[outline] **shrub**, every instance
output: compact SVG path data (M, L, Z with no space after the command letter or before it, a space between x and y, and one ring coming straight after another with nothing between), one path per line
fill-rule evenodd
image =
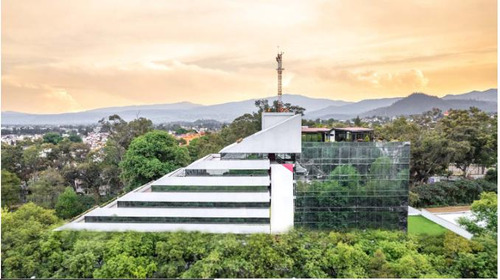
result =
M483 179L476 180L463 180L452 182L439 182L432 184L425 184L413 186L411 190L412 195L418 197L418 199L410 199L410 205L414 207L445 206L468 205L472 203L475 200L479 199L480 194L485 191L490 192L497 192L497 186L496 184Z

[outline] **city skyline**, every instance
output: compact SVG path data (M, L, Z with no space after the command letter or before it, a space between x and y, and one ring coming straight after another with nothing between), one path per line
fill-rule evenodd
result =
M497 88L497 2L487 0L475 1L404 1L314 1L310 2L224 1L220 2L188 1L180 3L144 1L95 1L73 2L38 1L34 3L23 1L2 1L2 111L16 111L32 113L51 113L72 112L105 107L179 102L186 101L207 105L276 95L276 61L277 45L283 52L284 92L318 98L352 101L372 98L401 97L417 91L438 96Z

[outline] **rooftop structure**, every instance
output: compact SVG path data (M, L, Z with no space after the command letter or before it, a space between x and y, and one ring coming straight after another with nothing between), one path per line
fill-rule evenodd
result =
M302 133L302 141L307 142L340 142L344 141L353 142L370 142L374 140L373 133L373 129L369 128L357 127L333 128L316 128L302 127L301 131Z

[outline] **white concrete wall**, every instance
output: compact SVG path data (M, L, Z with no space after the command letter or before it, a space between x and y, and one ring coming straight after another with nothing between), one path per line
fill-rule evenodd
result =
M263 130L267 128L275 125L295 115L293 114L295 113L285 113L265 112L263 113L262 114L262 125L261 130Z
M271 227L271 233L274 234L284 233L293 228L294 224L293 176L294 173L281 164L271 164L271 217L270 221Z
M230 145L222 149L219 153L301 153L301 115L294 115L285 119L285 120L245 138L241 141Z
M452 223L444 219L439 217L424 209L421 210L421 215L426 218L446 228L467 239L471 239L473 235L464 229L459 226Z

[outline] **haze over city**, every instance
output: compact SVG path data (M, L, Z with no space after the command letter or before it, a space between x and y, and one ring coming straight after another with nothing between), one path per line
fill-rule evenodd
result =
M2 110L35 113L58 113L79 111L102 107L166 103L186 101L201 104L213 104L276 95L276 61L277 45L284 53L284 92L319 98L352 101L373 98L405 96L417 91L439 96L497 87L497 2L493 0L443 1L261 1L63 1L40 0L36 2L8 0L2 3Z

